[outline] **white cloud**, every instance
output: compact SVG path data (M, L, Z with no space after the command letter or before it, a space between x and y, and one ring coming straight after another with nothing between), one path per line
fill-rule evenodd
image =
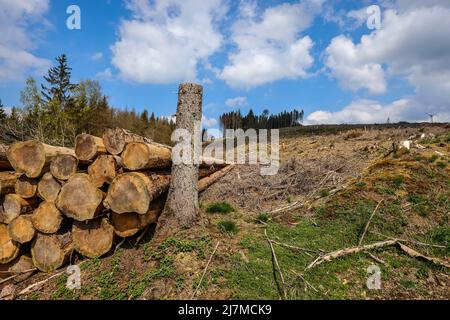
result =
M213 118L208 118L207 116L203 115L202 118L202 122L203 126L208 127L212 127L218 124L218 123L217 119Z
M350 39L342 35L334 38L326 51L325 63L333 76L337 78L342 87L353 90L366 89L373 94L387 93L388 78L399 77L404 79L415 88L416 95L413 97L414 101L411 105L421 109L444 114L450 110L450 40L450 5L438 6L441 1L434 1L434 6L421 6L418 1L405 7L400 7L399 11L391 9L385 11L382 23L382 29L362 37L359 43L355 43Z
M246 106L248 102L247 97L243 96L238 97L232 98L226 100L225 104L229 107L233 108Z
M32 52L35 47L34 39L30 36L27 28L36 23L45 23L45 19L43 19L43 14L48 10L49 4L49 0L17 0L13 1L5 0L0 0L0 82L7 82L21 79L29 72L36 72L43 73L50 65L50 61L35 56Z
M98 78L105 79L111 79L113 77L112 70L110 68L106 68L106 69L96 74L97 79Z
M292 4L285 3L268 8L259 14L255 2L241 1L240 12L240 18L232 25L231 34L231 40L237 47L237 51L229 54L229 62L219 74L219 78L223 80L232 87L249 89L264 84L283 79L296 79L308 77L308 70L313 64L314 60L310 52L313 46L313 42L309 36L302 37L298 34L310 26L315 16L319 12L322 5L323 0L305 0Z
M97 52L93 54L92 53L91 59L95 61L101 60L103 57L103 53L101 52Z
M375 100L360 99L353 102L341 110L333 112L322 110L315 111L306 117L305 124L336 124L347 123L345 124L362 123L368 124L375 123L386 123L389 117L390 122L409 121L413 122L418 121L428 121L428 117L425 112L432 112L424 106L419 104L414 99L400 99L384 106ZM450 121L450 110L440 109L435 118L436 121L445 122Z
M192 81L197 79L197 68L200 63L204 62L219 49L222 43L222 35L215 29L215 22L223 17L226 7L221 0L202 1L198 0L127 0L127 7L133 14L132 19L122 21L119 30L119 40L111 47L113 55L112 62L115 67L119 69L121 76L126 79L142 83L170 83L182 81Z

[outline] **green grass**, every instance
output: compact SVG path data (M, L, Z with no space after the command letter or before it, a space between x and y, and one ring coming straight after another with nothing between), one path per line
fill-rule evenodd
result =
M232 235L237 233L238 232L238 228L235 222L234 222L230 220L223 220L219 222L217 226L218 226L219 230L225 233L232 234Z
M436 161L439 157L437 154L433 154L428 160L428 162L432 163Z
M411 238L423 242L443 245L447 248L416 247L418 251L431 256L440 257L450 255L450 228L445 213L450 210L450 181L444 172L440 173L423 161L421 168L412 170L408 176L402 174L382 177L376 181L374 187L366 183L357 185L357 189L340 193L331 197L327 203L314 209L313 218L301 218L296 225L286 225L269 220L266 228L269 238L287 245L328 252L339 249L356 246L369 217L372 213L379 200L365 198L366 191L378 191L385 200L380 206L370 225L369 231L365 236L364 243L371 243L386 239L370 231L377 231L387 236ZM364 253L349 255L321 264L310 270L304 269L320 254L301 251L274 244L274 249L285 278L288 299L357 299L375 298L389 294L384 291L369 291L366 286L367 268L375 262L382 270L382 283L388 283L394 295L407 292L416 297L429 298L434 296L428 287L427 280L429 271L441 268L429 263L403 254L394 246L372 251L374 255L386 261L386 265L381 265ZM281 299L281 278L275 268L270 247L261 228L247 233L244 229L238 246L245 252L245 261L240 254L232 255L232 269L226 273L227 286L233 289L233 299ZM411 221L409 212L415 212L427 219L431 219L430 214L437 215L440 211L440 224L427 231L422 228L416 233L410 232ZM299 277L295 273L301 274L317 291L312 289ZM411 192L406 195L395 191L400 188ZM408 212L403 209L406 201L410 203ZM412 276L405 277L405 270L412 271Z
M269 215L266 213L259 213L256 219L257 222L262 222L267 223L270 219Z
M231 205L225 202L218 202L209 205L206 210L209 213L219 213L226 214L232 212L236 211L235 210Z

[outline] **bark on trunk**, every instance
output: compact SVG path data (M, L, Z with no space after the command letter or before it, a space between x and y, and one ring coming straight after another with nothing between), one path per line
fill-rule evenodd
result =
M215 172L199 181L198 186L199 192L203 191L216 182L224 176L234 168L233 164L225 167L220 170Z
M50 171L53 176L57 179L62 180L68 180L71 176L77 172L78 164L78 160L75 156L69 155L62 155L55 157L52 161L50 165Z
M23 244L32 241L36 234L36 231L31 220L31 215L21 215L15 219L8 225L8 229L11 239L19 243Z
M8 159L15 171L26 174L27 177L32 178L40 177L48 168L52 159L59 155L74 155L73 149L61 147L50 146L34 140L28 140L30 141L16 142L11 145L7 152Z
M72 234L75 250L84 256L91 258L97 258L109 252L113 243L114 233L114 229L105 217L100 219L96 219L86 222L81 222L75 221L72 228Z
M38 184L38 194L41 199L45 201L51 202L55 202L61 190L61 184L54 178L50 172L48 172L44 174L44 175L41 179Z
M65 233L50 235L38 234L32 245L32 249L31 250L33 263L40 271L47 272L53 272L62 266L68 259L73 249L73 245L70 232Z
M0 196L11 193L13 193L15 189L15 185L17 180L20 176L20 174L19 173L11 172L0 172Z
M57 233L61 226L63 219L62 213L57 209L54 203L43 201L34 211L31 218L33 225L35 229L42 233L49 234Z
M176 128L187 130L191 136L190 146L191 162L178 164L174 162L172 166L172 177L167 201L159 222L157 229L157 234L161 236L168 232L172 232L178 228L189 226L196 222L198 218L198 187L197 185L199 172L198 171L199 167L195 158L200 156L201 146L200 126L202 118L202 100L203 88L195 84L181 84L179 90L177 112L177 119Z
M92 160L99 155L106 153L106 149L102 139L88 134L81 134L76 137L75 142L75 153L78 159L83 161Z
M88 171L89 176L92 182L96 187L101 188L105 184L111 184L117 174L117 170L122 166L122 162L120 157L116 156L106 155L101 155L95 160L93 164L89 166Z
M32 211L37 204L38 200L36 199L24 199L19 196L15 194L9 194L5 196L3 206L3 211L0 215L0 222L7 224L11 223L11 222L21 214L26 213Z
M11 239L10 235L9 234L7 225L4 224L0 224L0 264L6 264L14 260L18 255L19 254L20 244Z
M102 210L102 202L104 195L102 191L95 187L93 183L90 180L88 174L79 173L72 175L72 176L62 188L57 199L56 204L57 208L62 211L65 215L78 221L83 221L92 219Z
M106 148L109 153L113 155L117 155L121 154L125 147L127 143L135 142L154 143L150 138L140 136L129 131L121 128L115 128L113 129L108 129L104 132L103 137L103 141Z
M28 178L26 175L22 174L17 180L15 184L15 193L25 199L32 198L36 197L37 193L38 182L40 182L36 179Z

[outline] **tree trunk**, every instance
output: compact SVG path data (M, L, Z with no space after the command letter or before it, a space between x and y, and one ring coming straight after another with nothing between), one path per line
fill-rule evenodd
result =
M73 245L70 231L65 233L50 235L38 234L32 245L32 249L31 249L33 264L40 270L44 272L53 272L62 266L68 259L73 249Z
M124 149L122 156L125 168L133 171L150 169L159 168L170 168L172 160L171 159L171 149L166 146L154 143L133 142L127 144Z
M86 161L87 160L92 160L99 155L106 153L106 149L102 139L88 134L79 134L75 139L75 153L78 159Z
M176 122L176 129L184 129L191 135L190 148L191 159L190 163L172 164L172 177L167 201L159 222L157 229L157 234L162 237L165 233L169 233L179 228L189 226L197 221L199 208L198 201L198 187L197 185L199 172L198 171L199 167L197 163L201 146L201 139L202 99L203 89L201 86L193 84L182 84L179 89Z
M38 194L41 199L45 201L51 202L55 202L61 190L61 184L54 178L50 172L48 172L44 174L44 175L41 179L38 184Z
M21 215L16 218L8 225L8 229L11 239L19 243L23 244L32 241L36 234L36 231L31 220L31 215Z
M129 131L121 128L116 128L114 129L108 129L104 132L103 137L103 141L106 148L109 153L113 155L117 155L121 154L125 147L129 143L135 142L154 143L150 138L140 136Z
M1 144L0 145L0 171L9 171L13 170L13 168L7 158L7 152L8 146Z
M56 207L54 203L44 201L35 209L32 215L31 219L35 229L42 233L46 234L50 234L57 233L61 226L62 220L63 222L63 217L60 211Z
M0 215L0 222L7 224L11 223L11 222L21 214L31 212L37 204L38 200L34 198L35 199L24 199L19 196L15 194L9 194L5 196L3 207L3 211Z
M38 182L40 182L36 179L28 178L26 175L22 174L17 180L15 184L15 193L25 199L32 198L36 197L37 193Z
M20 245L16 242L12 240L9 234L7 225L3 224L0 224L0 264L6 264L12 261L17 257L19 253Z
M96 219L85 222L81 222L75 221L72 228L72 234L75 250L84 256L91 258L97 258L109 252L113 243L114 233L114 229L106 218L99 218L101 219Z
M15 185L17 180L20 176L20 174L13 172L0 172L0 196L7 194L12 193L15 191Z
M53 176L57 179L62 180L68 180L71 176L77 172L78 164L78 160L75 156L69 155L62 155L55 157L52 161L50 165L50 171Z
M16 142L11 145L7 152L8 159L15 171L26 174L27 177L32 178L40 177L48 168L52 159L59 155L74 155L73 149L61 147L50 146L34 140L28 140L30 141Z
M92 182L96 187L101 188L105 184L111 184L117 174L117 170L122 166L122 162L120 157L116 156L106 155L100 155L88 168L88 173L90 178Z
M136 172L130 172L128 173L120 174L114 179L108 190L108 192L104 202L104 206L116 213L120 214L134 212L141 214L145 214L149 209L151 201L167 191L170 183L170 174L160 174Z
M71 176L71 178L64 184L58 197L56 203L57 208L63 212L67 217L72 218L78 221L83 221L92 219L102 210L102 201L104 196L103 192L94 186L87 174L78 173Z

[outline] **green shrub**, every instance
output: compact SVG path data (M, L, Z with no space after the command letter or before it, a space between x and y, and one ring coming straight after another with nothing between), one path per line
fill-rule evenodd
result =
M218 228L223 232L231 234L236 234L238 231L238 229L236 225L233 221L227 220L223 220L218 223Z
M269 217L267 213L259 213L256 220L259 221L264 222L268 222L270 218Z
M438 155L434 154L427 160L431 163L435 162L438 158Z
M330 195L329 191L325 189L321 189L323 190L320 190L320 196L322 197L326 197Z
M207 207L207 212L210 213L227 213L234 212L235 210L231 205L225 202L219 202L211 204Z

